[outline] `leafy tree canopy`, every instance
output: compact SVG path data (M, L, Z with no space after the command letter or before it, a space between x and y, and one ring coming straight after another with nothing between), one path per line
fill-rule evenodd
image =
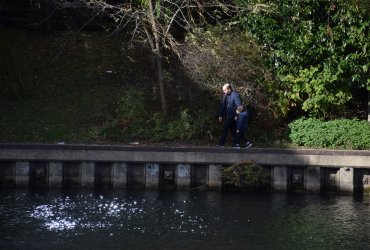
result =
M352 89L366 88L370 83L369 71L370 63L370 44L369 33L370 21L369 16L370 10L368 1L348 1L342 0L318 1L283 0L278 2L271 0L236 0L240 6L253 6L253 11L242 13L241 18L241 23L252 32L268 52L266 62L274 71L283 84L283 88L275 90L280 97L279 106L282 111L286 113L289 109L300 108L315 117L329 117L334 115L341 115L339 111L352 97L351 93Z

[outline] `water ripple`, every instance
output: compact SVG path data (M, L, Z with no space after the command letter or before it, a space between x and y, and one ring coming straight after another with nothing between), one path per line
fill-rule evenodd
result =
M92 199L90 195L85 196L79 195L76 199L72 199L68 196L64 198L60 197L51 200L49 204L34 205L29 212L29 217L39 220L46 229L52 231L58 231L79 230L88 229L92 230L115 227L115 230L120 229L128 231L135 231L143 233L153 227L160 231L174 230L178 232L206 233L207 225L205 221L201 216L188 214L181 206L173 202L164 212L162 207L158 207L154 202L147 201L146 199L136 200L114 198L106 199L100 195L98 200ZM164 220L166 224L161 224Z
M4 191L0 196L0 249L122 249L123 242L131 249L194 249L228 249L368 249L370 226L370 198L366 197L359 201L353 201L352 197L282 194L238 194L177 192L177 193L144 192L138 193L100 194L78 191L37 194L30 192L16 192L9 194Z

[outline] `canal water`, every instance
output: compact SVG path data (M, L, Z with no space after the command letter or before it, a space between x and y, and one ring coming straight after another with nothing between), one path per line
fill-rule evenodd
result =
M13 189L0 189L0 249L93 249L265 249L370 249L370 196L360 197L312 194L260 193L255 194L245 193L197 192L131 191L113 191L109 192L89 191L36 191Z

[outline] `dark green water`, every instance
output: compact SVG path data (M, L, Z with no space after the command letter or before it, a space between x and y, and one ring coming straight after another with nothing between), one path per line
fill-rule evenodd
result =
M89 191L57 192L46 191L42 193L25 190L14 190L2 189L0 195L0 249L370 249L370 197L334 196L271 193L261 194L207 192L149 192L117 191L108 193Z

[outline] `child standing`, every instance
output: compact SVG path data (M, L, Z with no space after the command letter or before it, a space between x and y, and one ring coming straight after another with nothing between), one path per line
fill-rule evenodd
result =
M241 112L238 110L236 110L236 114L235 118L236 124L237 143L237 147L240 147L241 143L246 143L243 145L247 148L248 148L252 146L252 143L248 141L245 137L245 130L246 132L249 116L249 114L247 110L245 109Z

